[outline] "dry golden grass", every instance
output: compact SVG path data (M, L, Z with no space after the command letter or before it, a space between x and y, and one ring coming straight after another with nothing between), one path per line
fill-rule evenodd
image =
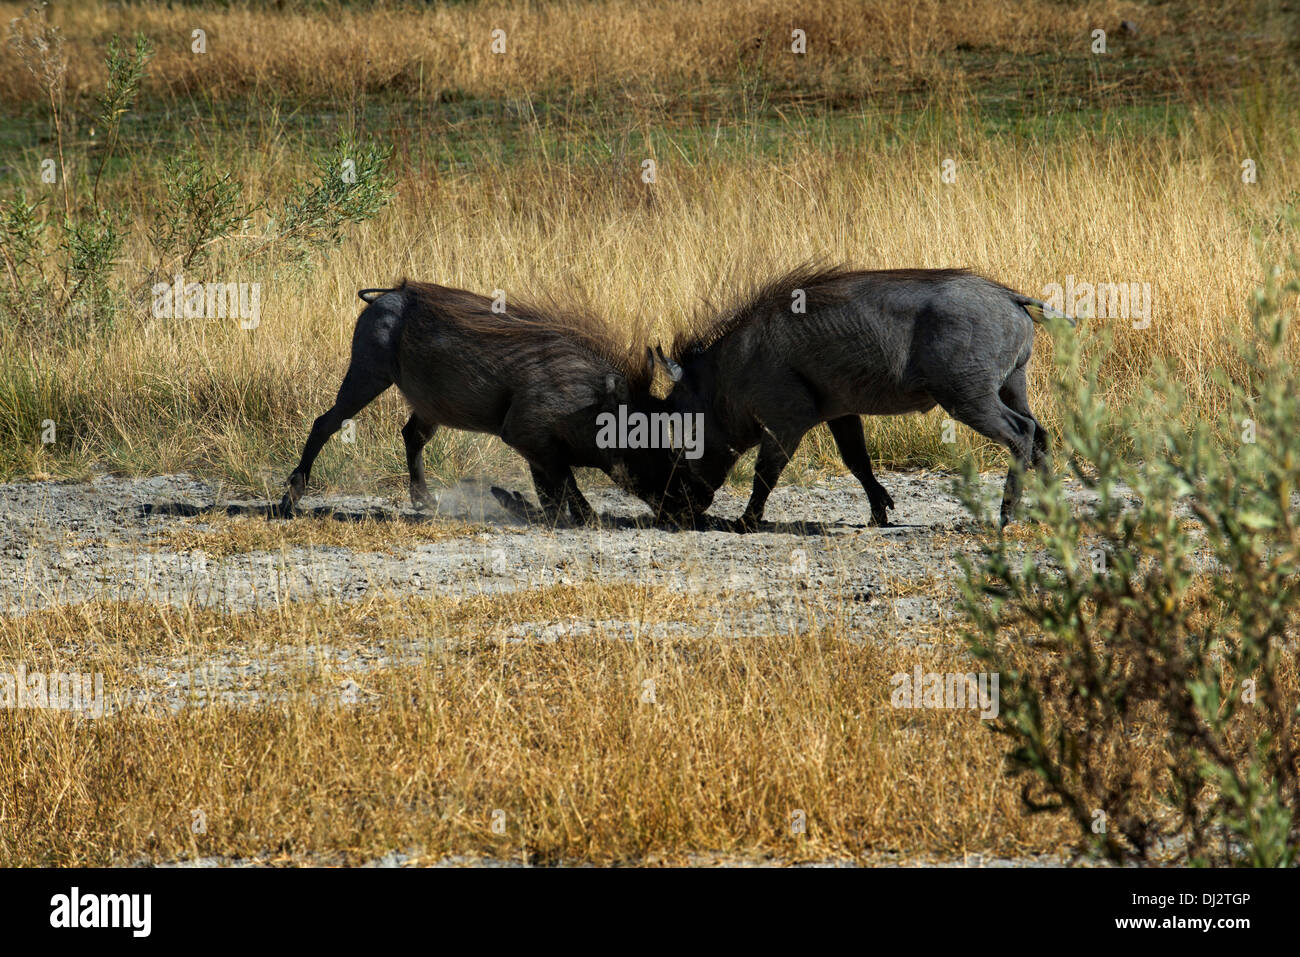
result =
M100 601L0 618L0 660L36 670L102 672L111 714L94 720L43 710L0 711L0 857L7 864L81 865L208 856L286 863L358 862L401 848L427 863L453 854L529 861L686 862L696 855L793 861L835 857L1013 855L1062 852L1074 838L1062 817L1025 813L1019 784L1004 777L1004 743L970 710L899 710L890 703L896 673L975 671L953 622L938 621L906 630L922 646L898 647L899 626L887 618L863 635L833 594L808 593L787 616L788 626L754 636L734 617L763 603L750 594L692 594L673 588L585 583L494 595L418 598L381 592L356 602L298 602L236 615L211 609ZM1154 812L1166 740L1158 714L1129 737ZM878 599L948 595L946 582L899 582ZM1027 643L1011 654L1010 665L1022 670L1036 653ZM1293 662L1276 675L1284 688L1299 688ZM805 835L789 827L795 811L808 821ZM504 813L505 834L491 829L496 812ZM547 640L549 622L570 628ZM206 830L191 830L199 811Z
M704 296L714 298L815 255L870 267L967 265L1034 295L1067 278L1152 284L1154 316L1147 331L1118 322L1102 369L1108 403L1138 402L1140 377L1157 359L1169 362L1185 386L1191 413L1213 416L1225 400L1209 371L1235 365L1226 337L1248 326L1246 305L1261 266L1246 220L1260 221L1285 204L1297 157L1276 141L1276 174L1250 188L1237 177L1238 131L1213 132L1209 114L1200 145L1154 144L1140 163L1131 142L1080 143L1035 155L1008 153L982 140L961 147L958 185L942 185L935 146L873 144L848 153L807 148L782 157L757 155L686 162L664 154L652 204L644 204L635 162L614 177L600 170L555 167L542 157L445 180L432 192L409 177L400 182L397 206L356 233L325 265L304 280L208 270L223 280L264 281L262 324L250 334L231 322L155 320L144 310L77 347L51 353L13 342L10 371L31 393L31 407L75 433L77 449L131 468L216 470L258 490L280 486L312 419L329 405L346 364L358 289L408 274L477 290L578 290L617 326L665 340ZM318 477L401 475L401 399L390 393L359 417L355 446L328 445ZM869 420L873 445L884 462L945 461L954 448L940 444L940 412L927 417ZM499 441L443 432L433 440L431 470L438 481L504 468ZM1054 426L1056 398L1046 386L1051 337L1042 336L1031 372L1031 395L1042 420ZM12 451L29 473L66 471L35 442ZM1280 222L1264 231L1266 250L1295 243L1294 226ZM958 451L985 444L960 428ZM835 457L815 448L816 464L832 464ZM1085 323L1078 335L1089 336L1100 323Z
M1026 816L1001 773L1001 746L972 712L902 711L890 707L891 675L920 663L928 670L970 670L956 657L887 650L821 629L741 639L730 634L627 640L601 631L553 642L476 640L466 625L461 643L427 651L419 664L365 669L327 663L256 683L274 699L260 707L205 703L174 713L136 706L95 721L44 711L17 711L0 720L0 859L9 864L83 864L215 854L285 861L364 859L397 848L415 848L425 861L459 853L531 860L684 860L693 852L803 859L893 851L942 854L1053 852L1069 837L1061 822ZM217 631L201 612L97 605L31 616L19 640L8 622L0 648L114 645L126 659L148 660L136 637L173 634L201 643ZM333 637L354 648L383 642L398 621L410 632L423 622L407 600L389 599L352 610L298 603L274 613L226 616L223 629L257 645L266 634L283 647ZM641 610L627 595L589 592L542 600L543 609L621 617ZM522 606L496 609L511 618L542 613L526 596ZM356 704L342 704L339 687L347 679L359 684ZM133 669L106 668L109 694ZM807 834L791 833L791 814L806 814ZM203 811L207 833L191 832L195 810ZM497 809L505 812L506 834L490 829Z
M523 112L395 115L378 132L397 146L397 201L308 275L239 265L248 240L235 237L194 280L262 282L262 326L248 333L230 321L158 320L140 302L70 346L51 351L16 333L0 331L0 423L14 439L3 460L9 473L78 474L93 460L132 470L197 469L227 475L247 490L279 488L314 417L329 405L346 362L358 289L405 275L507 295L567 294L602 313L628 336L668 339L687 313L812 256L871 268L969 266L1034 295L1068 278L1151 284L1153 327L1139 331L1120 320L1102 369L1108 403L1140 402L1139 376L1159 360L1169 361L1188 392L1190 414L1215 415L1225 399L1209 372L1236 366L1223 337L1247 326L1247 302L1261 269L1254 230L1268 262L1296 241L1292 209L1300 144L1290 81L1261 85L1239 102L1228 95L1247 75L1229 70L1201 96L1179 65L1179 118L1099 114L1096 128L1070 138L987 134L979 118L987 105L943 57L973 48L1017 57L1073 50L1092 23L1139 18L1143 37L1222 68L1227 48L1201 47L1197 31L1214 21L1238 34L1260 26L1252 9L1181 3L1176 17L1126 4L896 4L823 3L807 16L826 49L796 66L770 44L758 47L762 68L737 55L753 37L783 31L789 15L775 3L717 0L652 8L617 2L531 6L472 4L430 10L333 8L303 15L248 8L78 7L54 11L67 39L73 94L95 86L107 35L142 27L158 41L147 95L203 96L197 142L241 181L247 203L272 203L304 175L309 137L287 136L275 110L260 105L257 124L225 114L225 101L251 89L347 107L339 82L385 92L427 55L421 89L454 88L478 96L551 103L599 78L595 101L567 100L559 118ZM402 474L400 398L390 394L361 416L356 446L328 445L317 469L318 482L372 483ZM787 103L773 116L760 101L794 88L818 91L858 69L891 83L913 59L930 63L920 118L889 97L878 111L836 110L834 97ZM941 412L926 417L870 420L872 448L885 464L951 464L972 450L1002 462L1002 452L961 428L956 446L940 443ZM442 432L428 450L434 481L518 468L497 440ZM114 182L114 195L137 225L147 222L163 191L157 154L148 150ZM677 83L740 95L713 117L619 97L636 84L666 92ZM1056 422L1044 336L1031 369L1033 402L1050 428ZM500 62L471 42L500 19L519 41L519 56ZM15 57L0 70L0 98L39 103ZM839 467L824 431L818 430L795 467ZM151 253L141 224L127 242L120 270L135 277ZM215 40L207 59L187 52L188 32L201 19ZM1101 75L1086 60L1058 68L1057 86ZM27 435L48 418L61 429L55 455ZM1249 156L1259 165L1259 183L1242 184L1239 164ZM1082 90L1076 108L1106 106L1108 93ZM659 164L653 187L639 181L645 157ZM1162 69L1154 68L1142 92L1159 98ZM944 159L957 161L957 183L939 180ZM602 121L600 108L618 101L618 116ZM1008 95L1017 87L994 68Z
M336 6L305 12L240 6L201 8L144 3L125 5L54 5L52 19L69 41L69 89L75 93L95 89L103 78L101 51L110 35L144 31L159 50L149 89L175 96L229 97L251 93L284 93L346 101L368 91L393 90L435 101L448 95L503 96L548 86L580 93L609 85L650 97L729 82L738 68L825 91L864 91L936 81L950 71L940 57L964 47L1046 54L1086 40L1089 29L1101 25L1114 32L1123 18L1140 20L1145 38L1156 39L1173 30L1226 26L1222 4L1186 4L1175 17L1142 4L1107 1L1068 5L1039 0L1013 5L984 0L855 3L850 0L830 0L795 11L775 0L677 0L649 5L630 0L566 0L556 3L481 2L434 7ZM0 71L0 101L27 101L37 95L30 78L15 63ZM801 61L790 55L791 29L806 30L809 54ZM506 31L506 56L491 53L492 32ZM207 31L207 53L191 52L193 30ZM0 3L0 16L6 23L29 5ZM1246 4L1228 14L1229 25L1249 22Z
M615 620L641 625L677 621L718 622L721 629L734 612L754 607L756 598L728 592L706 594L632 583L606 585L587 583L462 596L408 597L380 592L356 602L293 602L276 611L232 614L192 604L175 607L145 603L99 600L0 618L0 655L14 661L65 654L71 649L95 666L127 671L144 655L188 656L235 648L248 651L325 646L356 650L387 636L440 642L509 635L522 623ZM50 636L62 636L61 644Z
M255 517L218 514L182 520L150 538L150 548L178 551L200 550L212 557L303 547L338 547L360 552L400 553L427 543L479 534L487 530L485 526L444 518L407 521L367 519L356 520L308 519L287 522Z

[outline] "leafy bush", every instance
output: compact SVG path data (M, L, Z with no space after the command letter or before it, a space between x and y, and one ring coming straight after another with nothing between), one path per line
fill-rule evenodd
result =
M265 204L245 205L242 186L233 172L191 151L167 160L162 167L163 198L141 211L111 204L100 188L115 152L121 147L121 121L135 102L154 51L145 37L137 36L129 48L115 35L106 52L107 79L94 104L93 125L105 133L96 146L86 148L86 163L66 163L64 83L67 65L59 32L46 21L44 7L36 7L10 25L9 43L45 91L57 147L57 183L62 187L32 201L22 189L0 200L0 315L27 338L62 337L96 323L107 324L124 304L148 302L148 290L159 281L207 265L226 240L240 239L240 251L227 259L233 268L255 262L272 270L279 264L305 266L314 255L341 243L346 226L372 218L391 199L394 179L386 169L392 150L341 136L337 144L314 159L318 177L295 185L268 216L260 233L248 231ZM153 254L141 256L136 271L121 268L129 222L138 224ZM70 168L94 171L69 180Z
M392 148L381 148L373 144L362 146L343 138L333 150L315 161L318 176L313 182L301 184L286 201L273 222L277 227L275 237L287 256L301 264L308 262L313 252L341 244L345 225L360 223L372 218L387 203L395 179L385 170Z
M1296 627L1300 605L1300 540L1296 492L1300 476L1300 396L1287 348L1289 321L1300 286L1300 264L1292 255L1288 272L1272 269L1254 297L1254 337L1237 344L1241 371L1215 373L1233 400L1230 408L1179 424L1184 398L1170 375L1155 368L1142 410L1118 415L1103 403L1096 375L1106 338L1087 361L1070 331L1056 330L1056 387L1069 397L1063 431L1072 473L1096 504L1070 503L1060 476L1043 476L1025 517L1036 524L1028 555L1011 534L998 536L966 570L964 606L972 623L967 637L973 653L1001 674L1002 710L994 729L1010 738L1008 774L1023 778L1022 797L1030 810L1071 814L1089 851L1117 862L1173 857L1193 862L1285 866L1297 863L1300 754ZM969 508L981 508L978 477L968 472L961 491ZM1116 448L1114 426L1130 437L1132 449Z

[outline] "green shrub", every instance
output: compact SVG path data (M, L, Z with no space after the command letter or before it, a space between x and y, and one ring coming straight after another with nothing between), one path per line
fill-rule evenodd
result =
M1295 811L1300 793L1300 710L1297 706L1297 622L1300 618L1300 540L1296 494L1300 472L1300 397L1285 335L1300 285L1300 264L1293 255L1287 272L1271 270L1252 303L1255 335L1239 344L1240 374L1215 373L1234 400L1222 416L1180 417L1184 396L1166 371L1153 369L1146 400L1119 414L1102 403L1096 374L1105 344L1086 362L1074 334L1056 329L1056 386L1067 398L1063 433L1071 474L1095 502L1070 502L1059 474L1035 482L1025 518L1037 524L1027 544L1000 533L967 568L964 589L971 651L1001 674L1001 714L992 727L1009 738L1008 773L1023 780L1022 797L1032 811L1067 813L1077 822L1086 850L1117 862L1172 858L1198 863L1293 866L1300 842ZM960 487L968 507L982 509L978 477L969 472ZM1112 437L1117 425L1133 447L1119 450Z
M228 269L256 266L272 274L281 265L301 267L342 241L346 227L373 218L392 197L394 179L386 168L392 150L341 135L336 144L313 159L317 176L294 185L272 209L244 204L241 183L216 160L188 151L162 164L163 198L141 210L128 207L123 193L99 188L112 179L110 160L119 152L128 167L149 161L122 147L120 122L134 104L154 51L145 37L137 36L130 48L114 35L106 53L107 78L93 105L93 127L104 131L96 145L65 149L66 112L64 81L67 64L60 35L38 6L10 24L9 44L45 90L56 142L58 188L33 201L20 189L0 200L0 319L24 341L37 345L111 323L122 307L147 304L151 287L176 275L208 266L226 242L239 239L238 248L220 261ZM153 252L125 264L126 223L137 223ZM261 229L251 229L258 212L267 212ZM71 169L91 171L69 178Z

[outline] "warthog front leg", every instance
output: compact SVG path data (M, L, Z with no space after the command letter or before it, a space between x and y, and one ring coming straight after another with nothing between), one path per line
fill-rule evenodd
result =
M539 523L545 518L545 514L538 508L532 505L517 491L503 489L493 485L489 490L501 506L509 513L527 523Z
M545 468L529 464L538 498L547 519L553 524L559 524L567 511L578 524L593 524L596 520L595 513L579 489L571 469L568 465L555 465Z
M752 531L759 527L767 500L802 438L802 434L780 438L768 430L762 439L756 463L751 497L740 520L741 530Z

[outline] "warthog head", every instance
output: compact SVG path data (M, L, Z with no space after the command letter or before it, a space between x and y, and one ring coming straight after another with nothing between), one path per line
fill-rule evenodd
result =
M703 501L699 514L708 508L717 489L721 487L741 453L732 446L730 438L716 410L718 384L711 366L697 354L685 355L680 363L664 353L658 345L653 350L647 349L648 362L659 367L673 385L666 400L658 400L666 411L684 415L692 414L702 416L702 448L695 458L678 457L678 464L690 474L682 481L693 501Z
M688 525L711 506L714 490L701 480L690 466L687 450L681 447L667 447L662 442L656 447L613 447L608 450L610 460L608 474L621 489L645 502L657 518ZM658 398L646 391L629 389L627 381L620 375L607 375L605 394L597 405L582 411L580 427L598 429L603 416L618 417L622 406L624 416L640 414L653 423L660 416L668 416L674 412L668 401Z

